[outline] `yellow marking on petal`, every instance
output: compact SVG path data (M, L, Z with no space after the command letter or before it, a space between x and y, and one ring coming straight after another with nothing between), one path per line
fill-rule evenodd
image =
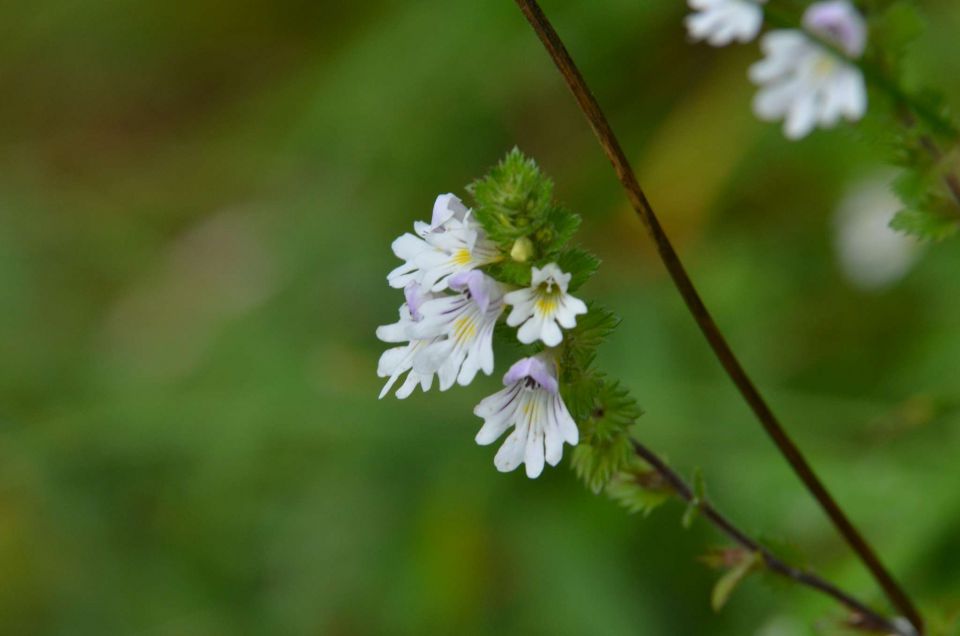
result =
M454 324L453 336L456 341L461 342L471 339L475 336L477 331L475 321L470 317L465 316L457 319Z
M549 314L554 312L557 307L557 300L551 297L540 297L535 302L537 310L542 314Z
M816 61L814 65L814 73L820 76L825 76L832 73L836 65L836 61L832 55L822 55Z
M469 264L472 259L471 251L465 248L460 248L453 256L453 262L457 265L463 266Z

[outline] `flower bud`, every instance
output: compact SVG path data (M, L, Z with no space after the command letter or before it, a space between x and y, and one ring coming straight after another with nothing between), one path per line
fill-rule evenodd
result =
M514 261L522 263L527 261L534 254L534 247L529 238L523 237L516 239L509 254Z

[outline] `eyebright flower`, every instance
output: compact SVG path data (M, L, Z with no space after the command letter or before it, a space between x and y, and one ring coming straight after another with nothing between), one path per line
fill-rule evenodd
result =
M866 112L867 96L863 75L857 67L799 30L777 30L766 34L760 42L766 58L750 67L750 79L761 87L754 101L754 110L758 117L768 122L784 118L784 134L791 139L801 139L817 126L832 127L842 117L854 122ZM863 19L847 0L832 0L811 5L804 14L803 23L808 32L835 46L851 59L860 58L866 45L866 27Z
M438 197L435 203L431 223L417 222L413 225L417 234L405 233L392 243L394 254L406 262L388 274L388 283L395 288L403 288L413 281L428 290L436 292L446 289L448 277L458 272L467 272L500 259L496 245L487 239L478 223L470 218L470 212L457 197L450 193Z
M574 447L579 441L578 430L558 391L556 363L545 353L517 361L504 376L503 381L506 388L482 400L474 410L474 414L484 419L484 423L476 437L477 444L490 445L510 428L514 428L494 457L495 467L502 472L512 471L523 462L526 466L526 473L529 478L537 478L541 473L545 462L554 467L561 461L564 441Z
M562 340L561 326L568 329L576 326L576 316L587 312L587 308L583 301L567 293L571 274L565 273L553 262L540 269L532 267L531 287L510 292L504 296L504 303L514 306L507 319L507 325L512 326L524 325L518 330L518 340L527 345L539 340L548 346L557 346Z
M414 325L423 318L418 309L425 302L437 296L433 293L425 292L415 283L410 283L404 290L407 301L399 308L400 320L396 323L379 327L376 332L378 338L384 342L393 343L408 342L405 346L395 347L387 350L380 357L377 374L388 379L378 398L382 399L402 374L409 372L407 377L395 395L400 399L408 397L419 383L424 392L428 391L432 384L434 371L420 372L414 368L415 362L430 345L438 341L439 337L416 339L411 337L411 331Z
M423 377L438 373L441 392L447 390L455 381L461 385L468 385L480 370L489 375L493 372L494 360L492 344L494 328L504 308L502 287L498 282L477 270L459 273L449 277L449 288L462 293L437 297L426 301L418 308L421 319L410 327L409 334L418 341L431 340L418 354L413 363L414 370Z
M689 6L696 12L686 16L685 23L691 37L696 40L705 40L712 46L724 46L736 40L743 43L751 41L757 34L762 26L763 12L761 4L766 0L688 0Z
M834 242L835 252L841 271L852 284L865 291L880 291L893 285L906 276L921 254L923 247L915 237L898 233L890 227L890 223L902 205L890 188L890 180L885 176L878 176L856 184L843 199L836 213L834 226L835 230Z

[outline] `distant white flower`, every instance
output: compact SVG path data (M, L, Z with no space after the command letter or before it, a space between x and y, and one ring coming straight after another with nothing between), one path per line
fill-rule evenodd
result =
M542 473L544 461L554 467L562 458L563 444L577 445L579 436L577 427L558 392L557 372L554 361L544 354L533 357L521 359L512 366L503 378L504 389L482 400L474 410L474 414L484 419L484 423L476 437L477 444L490 445L510 428L514 428L495 456L494 463L499 472L510 472L522 463L526 464L526 473L529 478L536 478Z
M499 260L500 256L495 244L486 238L479 224L470 217L470 212L457 197L450 193L438 197L435 203L431 223L417 222L413 225L417 234L405 233L392 243L394 254L406 262L388 274L388 282L392 287L403 288L414 281L430 291L440 291L447 288L447 278L458 272L465 272Z
M723 46L735 41L748 42L756 36L762 26L763 12L761 5L766 0L688 0L689 7L696 12L686 16L685 23L691 37L696 40L705 40L713 46Z
M411 283L405 289L406 302L399 308L400 320L396 323L379 327L376 332L378 338L384 342L393 343L407 342L406 345L389 349L382 354L378 364L378 376L389 378L378 397L382 399L401 375L409 371L407 378L395 394L398 398L403 399L409 396L418 383L424 391L430 390L435 372L421 372L413 368L415 361L432 344L442 339L438 337L422 339L413 338L411 334L412 328L423 318L419 310L422 304L436 297L435 293L425 292L415 283Z
M518 338L520 342L527 344L540 340L548 346L557 346L562 340L561 326L568 329L576 326L576 316L587 312L587 308L583 301L567 293L571 274L562 272L555 263L550 263L539 269L533 266L531 287L507 293L503 302L514 307L507 319L507 324L514 327L523 324L518 331Z
M921 253L922 245L914 238L897 232L889 227L890 221L902 206L891 190L889 179L881 177L856 184L844 198L837 211L835 219L835 250L841 269L848 280L856 286L866 291L876 291L886 288L900 280L907 274Z
M454 274L449 279L450 288L462 293L443 296L426 301L418 308L422 319L410 327L409 333L414 339L432 341L418 353L413 364L414 371L425 377L435 373L439 376L440 390L445 391L456 382L461 385L468 385L481 370L488 375L493 372L494 360L492 342L494 328L504 308L502 286L479 270Z
M790 139L800 139L817 127L832 127L842 118L855 122L864 115L867 105L867 93L862 73L853 63L842 58L800 30L777 30L766 34L761 41L761 48L767 57L751 67L749 73L751 80L761 86L753 104L756 115L764 121L784 120L784 134ZM803 25L807 31L834 45L852 59L860 58L866 45L866 28L863 18L847 0L832 0L811 5L804 14Z

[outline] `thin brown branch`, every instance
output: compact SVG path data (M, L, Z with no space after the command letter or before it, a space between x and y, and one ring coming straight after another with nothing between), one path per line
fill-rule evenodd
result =
M811 494L816 499L838 531L866 566L892 603L916 627L919 634L923 634L922 619L909 598L889 573L873 549L851 522L823 484L797 446L786 432L743 368L705 306L638 182L627 158L607 119L560 38L535 0L515 0L561 73L615 171L634 210L655 244L660 257L688 308L722 366L769 436Z
M696 495L690 485L651 450L637 441L633 441L634 452L640 457L667 483L674 494L689 504L695 506L702 516L735 543L752 553L759 554L766 568L801 585L813 589L834 599L854 613L858 620L857 625L864 630L881 632L888 634L903 634L899 627L890 620L832 583L811 572L792 566L775 555L769 549L750 537L720 512L707 500Z

